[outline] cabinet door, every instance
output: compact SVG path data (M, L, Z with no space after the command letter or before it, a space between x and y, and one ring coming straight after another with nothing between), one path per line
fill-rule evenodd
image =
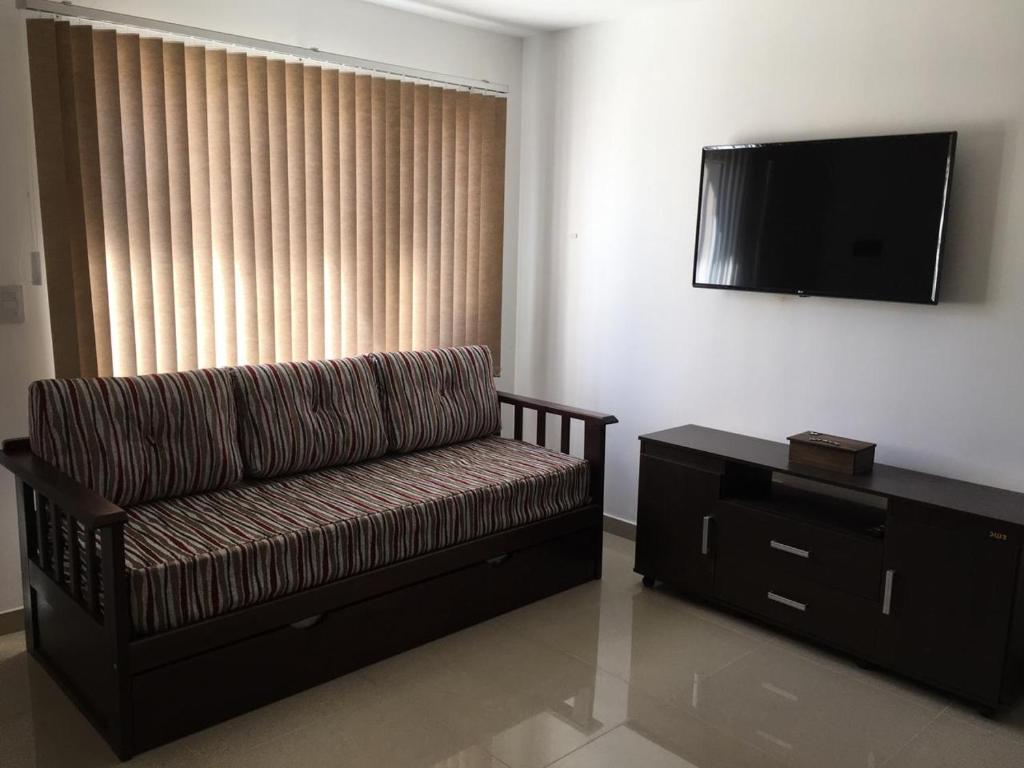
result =
M636 571L663 580L679 588L701 595L711 595L713 580L713 543L711 539L711 516L719 494L720 475L693 469L668 460L641 455L638 501L636 558Z
M968 519L958 513L893 500L885 533L885 582L883 586L883 616L880 653L895 670L948 689L980 703L995 707L999 702L1020 548L1017 532L1008 533Z

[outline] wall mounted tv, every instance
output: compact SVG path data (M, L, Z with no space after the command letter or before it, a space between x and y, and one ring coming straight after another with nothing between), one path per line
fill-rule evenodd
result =
M938 300L940 265L957 133L953 132L909 135L704 147L701 176L693 278L694 287L717 288L935 304Z

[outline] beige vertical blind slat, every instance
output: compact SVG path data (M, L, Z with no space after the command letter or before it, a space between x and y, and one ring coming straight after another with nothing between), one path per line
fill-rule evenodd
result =
M291 329L291 240L290 229L291 225L288 163L287 103L285 65L283 61L273 60L267 62L267 97L271 235L274 314L273 318L275 359L283 362L292 359Z
M185 49L185 78L187 135L191 205L192 243L196 325L196 356L199 367L216 366L216 346L211 208L209 143L208 139L206 79L206 52L203 48L189 47Z
M307 294L307 358L322 359L324 355L324 233L321 91L321 71L313 67L303 67L304 82L303 86L306 199L306 239L307 249L306 272Z
M502 248L504 236L503 216L504 210L506 100L488 96L484 97L487 108L481 160L481 205L479 273L476 289L478 322L477 340L492 349L496 366L500 368L502 287Z
M466 277L468 225L469 147L469 127L470 93L460 92L456 94L455 135L455 167L453 261L452 326L452 344L461 345L466 344Z
M339 88L337 71L325 69L321 74L321 90L323 102L321 114L323 199L323 251L324 355L329 358L341 357L341 311L340 243L341 233L339 135L339 114L338 110Z
M411 83L405 82L400 85L400 124L399 197L399 327L398 350L410 350L413 346L413 310L414 196L414 164L413 160L414 138L414 112L415 86Z
M377 345L383 350L394 351L399 349L400 318L400 295L401 179L401 82L388 79L385 83L385 191L386 197L384 219L386 229L385 238L385 249L386 257L384 303L386 315L385 333L382 345Z
M469 98L468 157L468 171L467 194L468 205L467 218L467 245L465 275L461 278L466 287L465 310L465 332L467 340L478 338L478 297L476 291L479 279L480 253L480 237L482 153L483 109L485 97L477 94L471 94Z
M413 119L413 196L412 311L412 349L421 349L426 346L427 332L426 324L427 318L428 262L428 161L429 131L429 86L415 85L414 90Z
M230 187L231 247L234 268L233 277L236 335L236 362L241 363L257 363L259 358L255 242L252 187L251 142L248 90L248 69L245 54L231 53L226 56L226 68Z
M304 360L308 358L308 338L307 327L308 313L306 267L307 261L306 240L305 128L304 74L302 64L286 63L285 68L285 89L286 111L289 228L291 306L291 360Z
M234 365L238 362L233 215L227 65L227 53L221 50L209 50L206 55L206 77L211 227L213 255L214 299L216 365Z
M371 89L370 76L355 76L355 107L354 111L356 196L355 248L356 256L355 304L356 308L356 353L367 353L373 350L373 257L372 130Z
M453 90L35 18L27 24L42 217L55 361L58 375L119 375L484 342L499 360L506 112L504 99Z
M153 321L155 360L153 372L177 371L176 309L173 260L167 139L168 134L165 83L165 66L162 41L154 38L141 39L139 49L142 117L144 142L150 265L152 279Z
M192 240L191 205L189 171L187 107L184 45L180 43L165 43L162 47L164 82L164 105L166 116L166 137L169 229L173 282L173 293L171 300L174 310L175 344L175 362L168 370L192 369L198 366L196 343L196 310Z
M276 361L275 341L276 337L274 284L273 211L271 189L269 118L269 105L266 58L247 57L246 70L250 146L244 149L248 152L251 172L254 271L255 275L255 327L258 362L264 363Z
M148 373L154 370L156 363L156 331L154 323L147 183L139 43L138 36L118 36L111 30L99 30L94 35L94 65L103 197L104 224L114 368L129 373Z
M438 345L443 347L453 345L455 251L454 236L456 121L456 92L445 89L442 93L441 138L441 195L439 220L440 232L440 280Z
M339 73L339 174L340 233L341 253L340 258L342 341L342 355L347 356L356 354L358 343L358 297L357 219L356 116L355 74L351 73Z
M371 143L370 147L371 167L372 212L370 225L372 234L372 273L373 293L372 334L368 351L385 348L386 330L386 227L385 223L386 205L386 105L385 80L381 78L370 78L370 97Z
M33 113L53 115L51 120L35 120L35 141L37 153L38 180L41 208L53 213L42 221L48 289L51 309L51 331L57 376L70 376L90 367L83 354L95 348L92 340L80 342L79 333L85 328L76 297L75 263L72 257L71 216L63 132L65 115L61 107L61 84L57 55L56 29L52 24L40 19L30 19L27 26ZM93 359L90 371L95 372L95 363ZM84 320L91 315L91 307Z
M105 243L99 152L98 123L92 32L89 27L72 27L64 24L67 33L65 51L67 58L65 65L72 76L67 95L75 118L74 139L77 145L78 177L72 181L79 187L84 227L84 240L81 247L84 253L93 313L90 319L94 329L97 370L101 372L114 370L111 336L111 320L108 287L108 265ZM130 321L119 318L117 323L131 325Z
M99 199L92 202L102 211L103 251L99 256L105 259L113 368L131 374L139 372L139 362L144 373L155 365L155 332L153 323L146 184L142 134L141 91L139 80L138 39L127 36L118 39L113 31L99 30L92 38L92 62L95 88L96 128L100 180ZM138 140L122 141L122 124L126 120L126 135ZM119 49L128 50L123 60ZM133 228L130 219L137 223Z
M429 87L427 101L427 233L425 333L424 346L435 347L439 346L441 279L441 213L442 179L442 101L440 88Z

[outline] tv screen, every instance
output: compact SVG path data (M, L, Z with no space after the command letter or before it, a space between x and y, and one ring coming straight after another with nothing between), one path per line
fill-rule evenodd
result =
M703 150L693 281L693 286L923 303L938 302L940 260L956 139L955 132L910 135L708 147Z

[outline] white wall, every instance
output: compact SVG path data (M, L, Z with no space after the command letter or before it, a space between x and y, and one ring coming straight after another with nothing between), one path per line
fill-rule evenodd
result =
M776 439L809 428L877 441L879 461L1024 490L1024 4L1018 0L694 0L665 6L628 19L529 39L524 51L524 107L517 357L517 390L619 415L621 423L610 428L607 512L634 520L639 434L689 422ZM700 290L690 287L701 146L708 144L950 129L960 131L940 305L936 307Z
M431 19L352 0L303 0L302 4L263 0L218 1L202 0L91 0L83 5L303 46L380 61L508 84L511 88L508 111L503 327L504 371L498 385L510 386L514 375L519 143L522 39ZM38 221L29 83L23 13L14 10L13 0L1 0L0 5L0 284L29 282L29 251L42 249ZM0 438L27 435L27 385L31 380L53 375L45 288L26 287L27 318L25 325L0 325ZM13 481L8 472L0 470L0 612L22 604L20 583Z

